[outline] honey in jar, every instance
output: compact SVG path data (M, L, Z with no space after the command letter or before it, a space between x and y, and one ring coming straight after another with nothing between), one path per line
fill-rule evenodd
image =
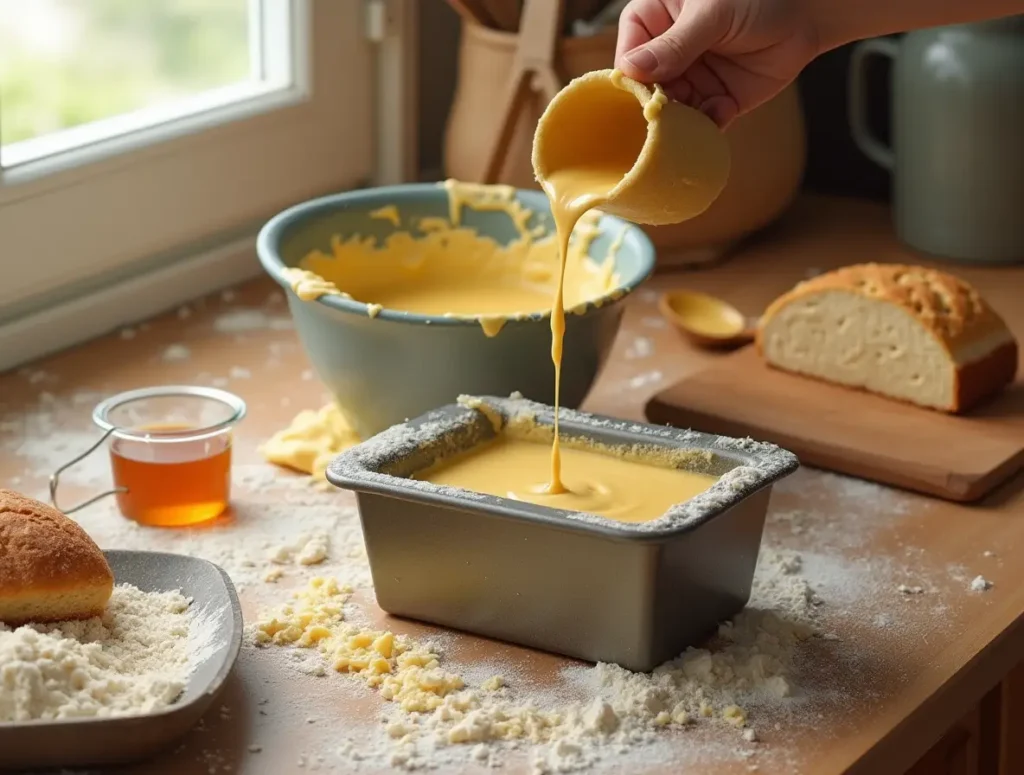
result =
M149 438L114 438L110 447L112 471L119 509L126 516L143 524L158 526L185 526L204 522L217 517L226 509L230 498L231 440L229 431L202 438L187 438L194 429L184 426L157 425L134 429L136 433Z
M226 391L198 386L161 386L127 391L101 402L93 411L93 422L106 433L94 447L75 460L72 465L108 439L114 489L64 512L69 513L109 494L116 494L119 509L124 516L146 525L170 527L188 526L212 520L223 513L229 505L233 427L245 417L246 409L243 399ZM63 467L51 479L51 498L56 499L56 479Z

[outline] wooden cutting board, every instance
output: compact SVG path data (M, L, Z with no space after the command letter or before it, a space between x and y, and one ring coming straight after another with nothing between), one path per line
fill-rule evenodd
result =
M773 442L796 453L805 464L960 502L976 501L1024 467L1024 385L1019 382L974 415L952 416L768 368L752 346L719 358L712 366L688 377L649 400L645 413L651 422Z

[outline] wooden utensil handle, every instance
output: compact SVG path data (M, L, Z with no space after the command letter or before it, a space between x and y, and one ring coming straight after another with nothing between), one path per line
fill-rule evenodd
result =
M497 182L507 154L519 115L526 106L533 91L537 90L548 100L552 99L562 86L554 65L565 0L525 0L519 34L519 42L513 71L500 112L501 119L487 156L481 180L485 183Z
M448 4L465 20L486 27L497 27L496 23L482 4L481 0L447 0Z
M492 184L497 182L502 169L520 112L526 104L531 93L531 73L524 70L517 70L506 88L506 94L502 103L501 120L487 155L481 181L486 184Z
M484 9L494 21L496 28L508 32L515 32L519 29L521 16L521 0L478 0Z
M534 68L545 66L553 67L558 43L561 36L561 26L565 11L565 0L525 0L520 25L517 58L521 65Z

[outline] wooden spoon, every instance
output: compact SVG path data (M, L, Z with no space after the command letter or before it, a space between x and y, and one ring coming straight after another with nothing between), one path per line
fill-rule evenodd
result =
M717 348L734 347L751 342L755 336L757 321L748 319L728 303L713 296L693 291L677 290L665 292L660 296L658 304L661 314L674 325L696 345L707 348Z

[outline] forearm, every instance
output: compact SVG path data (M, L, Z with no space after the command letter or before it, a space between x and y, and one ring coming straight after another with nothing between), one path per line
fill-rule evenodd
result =
M856 40L922 28L979 21L1024 13L1024 0L803 0L816 27L822 52Z

